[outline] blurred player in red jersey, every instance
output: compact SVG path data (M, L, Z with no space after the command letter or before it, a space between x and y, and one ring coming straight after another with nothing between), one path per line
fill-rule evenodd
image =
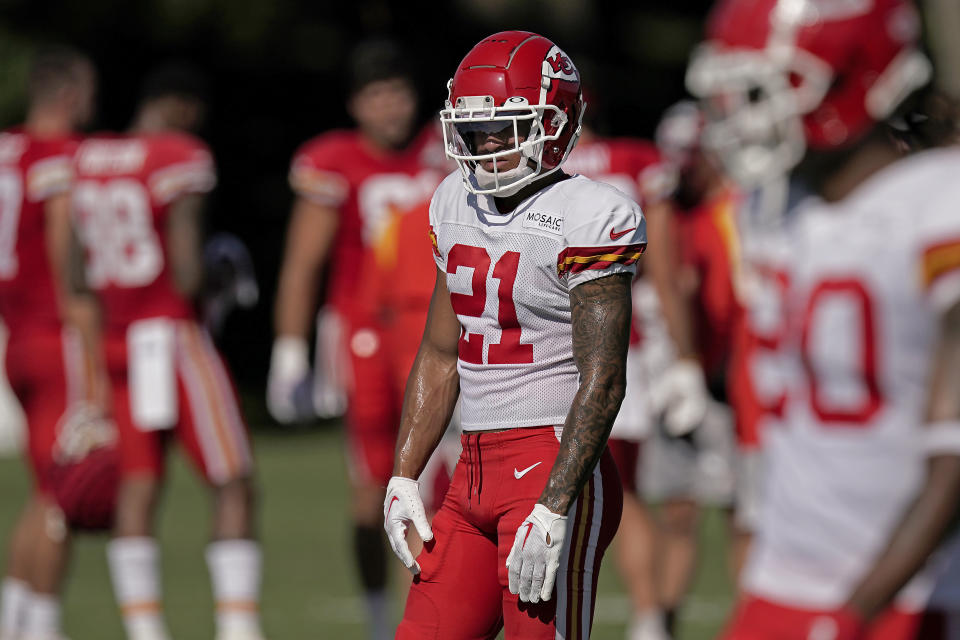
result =
M296 196L289 227L275 306L275 340L268 379L267 402L272 415L282 423L310 414L308 340L322 282L326 306L342 334L332 340L317 336L318 360L331 359L340 370L334 376L347 379L346 432L356 561L367 602L372 638L384 638L391 634L385 589L387 582L386 546L380 526L380 508L391 471L399 417L398 393L383 346L384 337L374 314L370 278L376 278L373 247L394 214L427 200L442 176L433 163L444 161L434 125L416 133L417 100L412 73L413 62L394 42L374 40L361 43L351 54L349 70L350 96L346 107L358 128L327 132L303 144L293 159L289 177ZM322 413L331 414L331 407L319 407ZM329 375L317 369L314 376Z
M687 73L687 86L700 98L708 118L703 138L718 152L731 176L754 190L741 218L744 266L770 285L746 283L751 322L763 323L767 366L750 367L756 384L779 385L779 401L769 404L770 427L763 430L764 476L759 523L742 576L742 596L724 637L735 639L935 639L943 636L920 619L940 563L931 557L955 518L960 495L960 221L957 211L960 150L955 147L913 149L918 140L936 146L938 137L928 135L931 66L919 49L920 18L909 0L840 3L811 0L720 0L707 23L708 40L695 52Z
M615 467L605 443L623 396L630 323L630 284L645 243L644 220L638 205L613 187L558 170L579 137L583 106L579 74L569 57L549 40L527 31L497 32L477 44L457 67L441 117L447 153L460 167L440 184L431 200L429 215L437 273L427 324L407 387L396 460L383 508L384 524L395 553L415 576L397 638L493 638L503 629L507 638L589 638L600 562L619 521L622 491ZM448 493L430 528L417 481L444 432L459 397L463 449ZM426 544L415 560L404 538L411 522Z
M128 637L132 640L162 640L170 638L162 615L158 546L154 536L154 517L162 489L166 447L175 437L209 484L213 500L212 539L206 551L216 605L217 640L262 640L258 610L261 564L260 546L254 539L253 459L248 435L229 372L197 316L196 301L203 282L202 221L204 197L215 185L214 164L206 145L190 134L201 124L205 110L205 80L191 67L174 64L159 68L146 78L134 121L128 133L98 135L84 140L77 153L73 209L85 251L87 278L102 304L106 361L120 438L122 473L113 538L108 547L109 566Z
M67 48L52 48L37 53L29 74L27 116L23 125L0 133L0 313L10 333L5 363L10 384L24 410L28 428L28 454L34 490L11 535L7 571L0 597L0 638L7 640L53 640L61 638L59 596L67 565L70 525L56 500L57 441L72 415L93 398L82 342L68 324L77 303L68 294L70 220L69 193L72 181L71 157L78 141L76 130L89 122L94 109L95 69L85 55Z
M429 199L406 211L397 211L392 213L390 222L374 246L376 269L370 285L375 292L376 310L383 336L383 355L390 371L392 388L398 407L402 405L406 385L423 333L434 285L436 268L432 256L432 245L429 234ZM429 518L438 510L445 494L453 468L460 453L459 428L456 411L449 429L421 477L420 484ZM412 536L410 544L418 544L419 540Z
M759 428L763 413L747 367L760 338L749 333L742 303L742 264L737 212L742 205L741 189L724 172L719 160L702 146L703 114L698 104L682 100L666 112L658 130L658 144L681 170L674 199L680 212L678 233L683 239L683 262L688 267L681 276L692 294L696 322L695 329L710 393L716 401L732 410L737 443L733 527L732 569L735 576L742 569L757 516L760 483ZM713 408L725 413L724 406Z
M695 103L683 100L665 110L654 135L665 162L675 174L675 185L671 197L674 213L673 234L676 239L676 257L671 269L689 318L691 339L709 391L703 422L687 436L680 438L664 437L664 430L656 431L644 455L649 500L663 501L661 516L665 535L660 550L664 565L660 587L665 610L670 613L680 607L696 572L700 505L709 504L729 511L735 502L736 461L733 420L726 393L730 336L741 315L736 289L739 250L735 225L736 191L701 146L702 117ZM733 565L741 537L734 528Z

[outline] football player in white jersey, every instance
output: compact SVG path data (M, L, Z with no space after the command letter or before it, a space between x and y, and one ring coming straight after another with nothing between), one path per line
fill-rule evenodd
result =
M766 236L767 269L782 294L767 310L778 308L779 328L767 332L771 359L765 384L781 382L779 402L771 404L774 419L763 435L767 469L759 525L743 577L743 595L725 637L740 639L898 639L939 637L923 624L923 611L937 563L928 561L942 539L960 499L960 220L960 149L942 148L909 153L913 138L896 137L914 119L903 116L922 104L931 65L918 49L920 19L909 0L720 0L707 23L708 40L694 54L687 74L687 86L701 99L711 118L705 134L735 177L769 195L778 175L790 174L790 186L766 220L779 230Z
M566 54L546 38L529 32L507 31L484 38L466 55L449 84L448 104L441 114L447 153L460 167L438 186L429 210L438 275L423 340L407 386L396 460L384 507L385 527L395 552L415 576L396 638L494 638L503 628L507 638L589 638L600 561L617 527L621 511L621 485L605 443L623 397L631 311L630 284L645 243L645 223L639 206L613 187L558 170L577 140L584 106L578 71ZM443 432L459 395L463 450L447 496L431 526L426 522L416 480ZM412 521L426 543L416 560L410 553L403 534Z

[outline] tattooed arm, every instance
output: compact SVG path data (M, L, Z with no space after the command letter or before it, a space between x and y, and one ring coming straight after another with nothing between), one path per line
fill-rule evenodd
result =
M631 288L632 274L617 274L582 283L570 291L572 322L573 353L580 376L580 384L565 423L558 454L546 486L538 502L554 513L565 515L578 496L600 458L625 393L626 381L625 369L631 318Z

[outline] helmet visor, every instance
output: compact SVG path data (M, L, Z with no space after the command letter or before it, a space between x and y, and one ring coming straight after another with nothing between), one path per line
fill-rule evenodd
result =
M492 110L480 113L473 111L451 110L451 117L444 119L444 133L448 140L448 150L452 141L456 155L470 156L475 160L494 156L491 154L513 153L519 151L523 142L530 138L534 123L538 119L536 111L531 108L526 110ZM501 143L495 151L483 152L479 149L492 138Z

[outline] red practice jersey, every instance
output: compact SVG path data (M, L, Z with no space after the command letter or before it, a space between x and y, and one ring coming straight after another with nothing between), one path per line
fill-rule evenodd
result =
M71 158L77 142L73 137L37 139L18 128L0 132L0 314L13 335L26 330L48 327L59 328L60 320L56 283L49 259L46 236L45 203L50 198L67 192L71 185Z
M736 287L740 251L735 218L738 200L734 191L727 189L677 216L677 227L682 262L694 271L697 287L693 296L697 351L700 355L705 373L718 381L724 378L735 328L741 312Z
M91 287L97 291L103 304L106 324L113 327L123 327L139 319L158 317L182 319L195 318L193 302L176 291L167 258L166 231L170 206L181 195L207 193L215 186L215 169L210 152L201 141L182 133L163 133L145 135L94 136L80 145L75 158L76 185L73 196L74 213L87 254L87 277Z
M666 197L669 180L663 166L661 155L655 144L647 140L630 138L605 138L601 137L580 141L563 165L563 170L568 173L579 173L592 179L612 185L642 206L646 206L652 201ZM642 315L635 314L631 327L630 344L634 346L641 344L645 331Z
M290 184L297 195L317 204L335 209L338 213L340 221L326 269L327 302L346 315L353 315L359 308L358 294L363 271L373 266L372 249L390 229L398 214L428 200L445 173L438 169L444 158L434 126L429 126L403 151L388 153L374 149L355 131L334 131L319 136L305 143L295 154L290 172Z
M652 199L665 197L668 183L659 151L653 143L642 139L620 138L595 138L587 141L581 140L564 163L563 170L568 173L579 173L592 179L612 185L643 206L650 203Z
M435 283L436 267L432 257L433 247L430 238L430 229L428 213L429 201L423 201L409 210L401 212L394 212L388 229L374 246L376 270L376 276L372 284L375 288L378 307L388 314L418 314L425 320ZM421 335L411 336L418 344Z

